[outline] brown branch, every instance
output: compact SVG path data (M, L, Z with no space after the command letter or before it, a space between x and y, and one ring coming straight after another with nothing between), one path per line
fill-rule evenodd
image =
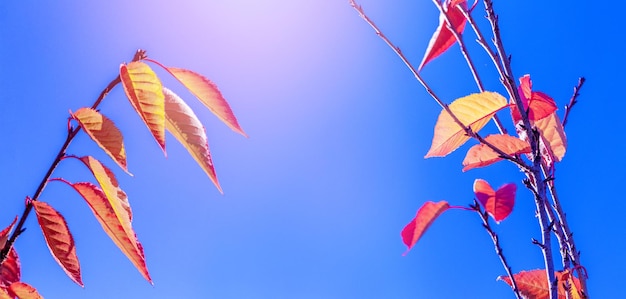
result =
M571 110L578 101L577 100L578 96L580 95L579 92L583 85L585 81L585 77L580 77L577 84L574 88L574 92L571 98L570 99L569 104L565 106L565 113L564 118L562 122L563 128L567 124L568 118L569 115Z
M493 4L491 0L483 0L488 19L491 25L493 36L493 42L495 46L504 71L500 73L501 79L514 100L522 117L524 127L531 145L533 156L533 164L531 172L526 172L529 179L533 182L536 193L535 199L535 203L538 213L539 224L542 232L542 245L541 249L543 256L546 269L546 276L550 286L549 299L557 299L558 296L553 257L551 247L551 229L546 209L546 184L541 178L541 159L538 138L540 137L535 134L526 110L525 110L520 97L518 93L511 68L510 59L507 55L501 38L498 17L495 13L493 8Z
M78 125L77 127L68 129L68 133L65 141L36 190L31 200L36 202L45 188L52 174L65 155L68 147L74 138L82 128ZM5 260L15 241L24 230L23 226L33 207L32 202L28 201L17 225L2 249L0 251L0 264ZM115 86L121 82L120 76L119 75L109 83L102 91L92 106L93 109L97 108L106 96ZM144 50L137 50L133 58L133 61L137 61L146 58L146 54Z
M503 251L500 245L498 235L494 232L489 223L489 219L487 213L482 211L477 201L474 199L474 204L469 206L479 215L483 223L483 226L492 239L495 248L496 254L497 254L511 281L511 286L516 296L516 298L521 299L523 298L519 292L519 289L510 266L507 261L503 253Z

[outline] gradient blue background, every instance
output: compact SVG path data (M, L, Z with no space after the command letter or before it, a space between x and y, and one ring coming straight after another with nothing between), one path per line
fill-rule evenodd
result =
M424 159L439 109L398 58L344 0L99 1L28 1L3 1L0 5L0 179L1 194L0 225L5 226L22 210L24 197L32 194L64 139L68 110L91 105L102 88L115 76L120 62L129 61L137 48L147 49L149 56L168 65L193 69L216 81L250 138L233 133L170 79L164 81L191 104L207 127L210 145L225 195L220 195L186 151L169 135L166 160L118 86L100 107L124 132L132 178L127 176L84 135L79 136L68 152L79 155L93 154L115 169L135 211L134 227L144 247L154 286L148 284L106 236L82 199L66 186L51 183L41 198L65 215L75 238L86 288L75 286L52 259L34 218L27 220L28 229L16 245L22 261L23 280L36 287L47 298L514 298L507 285L494 279L504 272L476 215L462 211L446 212L406 257L399 233L425 200L446 200L458 206L471 203L474 178L485 178L495 186L523 178L516 168L506 163L465 173L459 169L467 146L444 159ZM622 121L625 108L622 84L626 81L625 39L620 6L581 1L496 1L504 38L517 77L530 72L535 88L553 96L561 108L566 104L579 75L589 79L567 127L569 149L557 172L557 185L585 265L590 274L589 285L593 298L619 298L626 248L623 219L624 142ZM365 10L415 64L419 63L437 23L438 13L431 1L362 1ZM543 265L539 250L529 240L540 237L530 194L520 187L515 212L497 228L514 271L539 268ZM427 66L421 74L446 102L477 90L456 45L452 50ZM490 90L504 92L488 59L466 34L478 66ZM90 174L77 161L65 161L54 175L73 181L90 180ZM474 15L485 26L482 10Z

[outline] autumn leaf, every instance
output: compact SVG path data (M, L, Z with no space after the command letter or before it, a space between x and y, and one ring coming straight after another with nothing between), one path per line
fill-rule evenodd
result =
M418 69L421 70L426 64L446 51L456 42L455 36L453 34L448 28L445 16L440 12L439 25L437 28L430 41L423 59ZM461 11L455 7L459 4L465 9L467 9L467 0L446 0L443 5L444 12L447 14L452 26L457 33L462 34L466 24L466 19Z
M520 293L524 298L543 299L549 299L549 286L545 270L541 269L537 269L538 270L522 271L513 275ZM558 299L566 299L566 290L564 286L565 281L569 279L570 281L574 283L576 289L580 290L580 284L579 280L570 274L564 275L565 272L557 271L555 274L558 285ZM497 280L501 280L511 286L512 284L509 276L500 276ZM577 297L572 297L573 299L582 297L579 293Z
M14 299L14 297L10 295L8 291L8 287L6 288L0 288L0 299Z
M440 215L450 207L447 201L436 202L428 201L421 206L414 219L405 226L401 233L403 242L407 247L407 251L403 254L406 255L410 249L414 246L424 233L439 215Z
M482 143L471 147L467 153L465 158L462 163L464 167L462 171L466 171L475 168L487 166L504 159L500 157L501 156L488 146ZM529 143L527 142L515 137L509 135L495 134L485 137L486 141L508 155L514 155L526 153L531 153L531 148Z
M565 154L567 146L567 140L562 123L556 113L553 113L545 118L535 121L534 124L540 133L541 138L541 142L540 144L544 158L549 167L555 162L560 162Z
M11 224L1 231L0 232L0 248L4 248L8 239L9 235L13 228L17 220L17 215L12 222Z
M73 119L77 120L81 127L91 138L95 142L125 171L128 173L125 148L124 146L122 133L120 131L112 121L94 109L88 108L82 108L74 113L70 112Z
M152 69L146 64L140 61L135 61L126 65L122 64L120 67L120 77L126 94L132 105L149 129L165 154L165 126L164 97L162 91L162 84Z
M152 283L146 266L144 253L141 245L137 239L136 235L132 228L130 210L122 200L109 200L102 189L88 182L71 183L64 181L75 189L86 201L104 230L115 243L136 267L146 280Z
M35 288L25 283L21 282L15 282L9 286L9 291L11 295L15 296L19 299L43 299L43 297L39 294Z
M37 201L32 201L36 214L38 222L41 228L48 246L53 256L57 262L71 279L80 286L84 286L82 281L79 261L76 254L76 250L74 240L69 230L67 223L62 215L45 202Z
M457 99L450 104L449 108L464 126L470 126L474 132L478 132L489 120L496 112L507 106L507 100L499 94L494 92L481 92ZM435 157L442 157L447 155L465 143L470 137L466 135L465 130L458 125L445 109L441 111L436 123L431 148L424 158Z
M163 88L165 99L166 128L188 151L209 177L221 193L223 193L218 181L210 153L207 139L205 129L192 110L183 100L167 88Z
M9 252L4 262L0 266L0 286L5 287L9 287L13 283L20 281L21 277L21 267L18 255L14 247L12 247Z
M515 201L516 185L513 183L506 184L502 186L495 192L486 180L476 179L474 183L473 190L477 199L485 209L494 219L498 223L506 218L512 212Z
M166 70L180 82L206 106L209 110L234 131L246 137L248 137L239 124L231 108L215 84L207 78L193 71L185 69L173 67L167 67L156 61L151 59L145 59L160 66Z
M524 107L528 112L529 120L534 121L542 119L555 112L557 108L555 101L545 93L536 91L532 91L532 82L529 75L525 75L519 79L521 84L518 88L518 92L521 98ZM520 112L513 100L510 107L514 123L518 123L522 118Z

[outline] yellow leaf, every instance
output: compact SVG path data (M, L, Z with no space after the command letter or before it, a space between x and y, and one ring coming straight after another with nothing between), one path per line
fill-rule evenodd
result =
M485 144L479 144L470 148L466 155L465 159L462 163L464 167L462 171L466 171L475 168L487 166L499 161L503 159L497 153ZM531 149L530 144L518 138L508 135L496 134L485 137L485 140L489 143L495 146L503 152L509 155L513 155L525 153L530 153Z
M125 149L123 142L123 137L120 131L111 120L106 117L95 110L90 108L82 108L74 113L70 113L73 119L77 120L80 125L83 129L91 138L95 142L124 170L128 173Z
M164 106L164 97L162 91L162 84L151 68L146 64L140 61L135 61L126 65L122 64L120 67L120 77L126 94L132 105L149 129L159 145L165 153L165 129Z
M470 126L474 132L478 132L489 120L496 112L507 106L507 100L499 94L494 92L482 92L460 98L452 102L449 107L452 112L460 121L465 127ZM466 135L464 129L457 124L447 111L442 110L436 123L431 148L424 158L435 157L442 157L447 155L465 143L470 137Z
M542 119L535 121L534 124L541 134L541 140L542 146L547 152L552 161L548 161L548 165L550 165L554 162L559 162L564 157L566 150L567 142L563 126L559 118L555 112L550 115Z
M213 182L220 192L223 192L218 181L210 153L207 139L205 129L192 110L183 100L167 88L162 88L165 98L166 128L188 151Z
M97 218L100 222L104 229L114 242L131 261L135 266L139 270L146 280L151 281L145 262L145 259L141 245L138 241L131 224L132 218L132 213L127 196L120 187L114 175L109 169L94 158L89 156L79 158L91 171L98 182L102 189L100 189L88 183L78 183L72 185L85 199L89 204Z

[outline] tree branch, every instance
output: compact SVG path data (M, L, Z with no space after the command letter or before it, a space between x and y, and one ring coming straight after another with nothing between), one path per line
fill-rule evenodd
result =
M574 106L578 102L577 99L579 95L579 92L583 85L585 81L585 77L580 77L577 84L574 88L574 92L571 98L570 99L569 104L565 106L565 113L564 118L562 124L564 128L567 123L569 114L571 110Z
M74 128L68 128L68 133L65 141L36 190L31 200L27 202L27 203L18 223L14 230L2 249L0 251L0 264L5 260L15 241L24 230L23 226L33 207L32 202L38 200L41 194L45 188L52 174L65 155L68 147L74 138L82 128L78 126ZM102 91L92 106L93 109L96 109L106 96L115 86L121 82L120 76L119 75L109 83ZM146 52L143 50L137 50L133 58L133 61L137 61L146 58Z

